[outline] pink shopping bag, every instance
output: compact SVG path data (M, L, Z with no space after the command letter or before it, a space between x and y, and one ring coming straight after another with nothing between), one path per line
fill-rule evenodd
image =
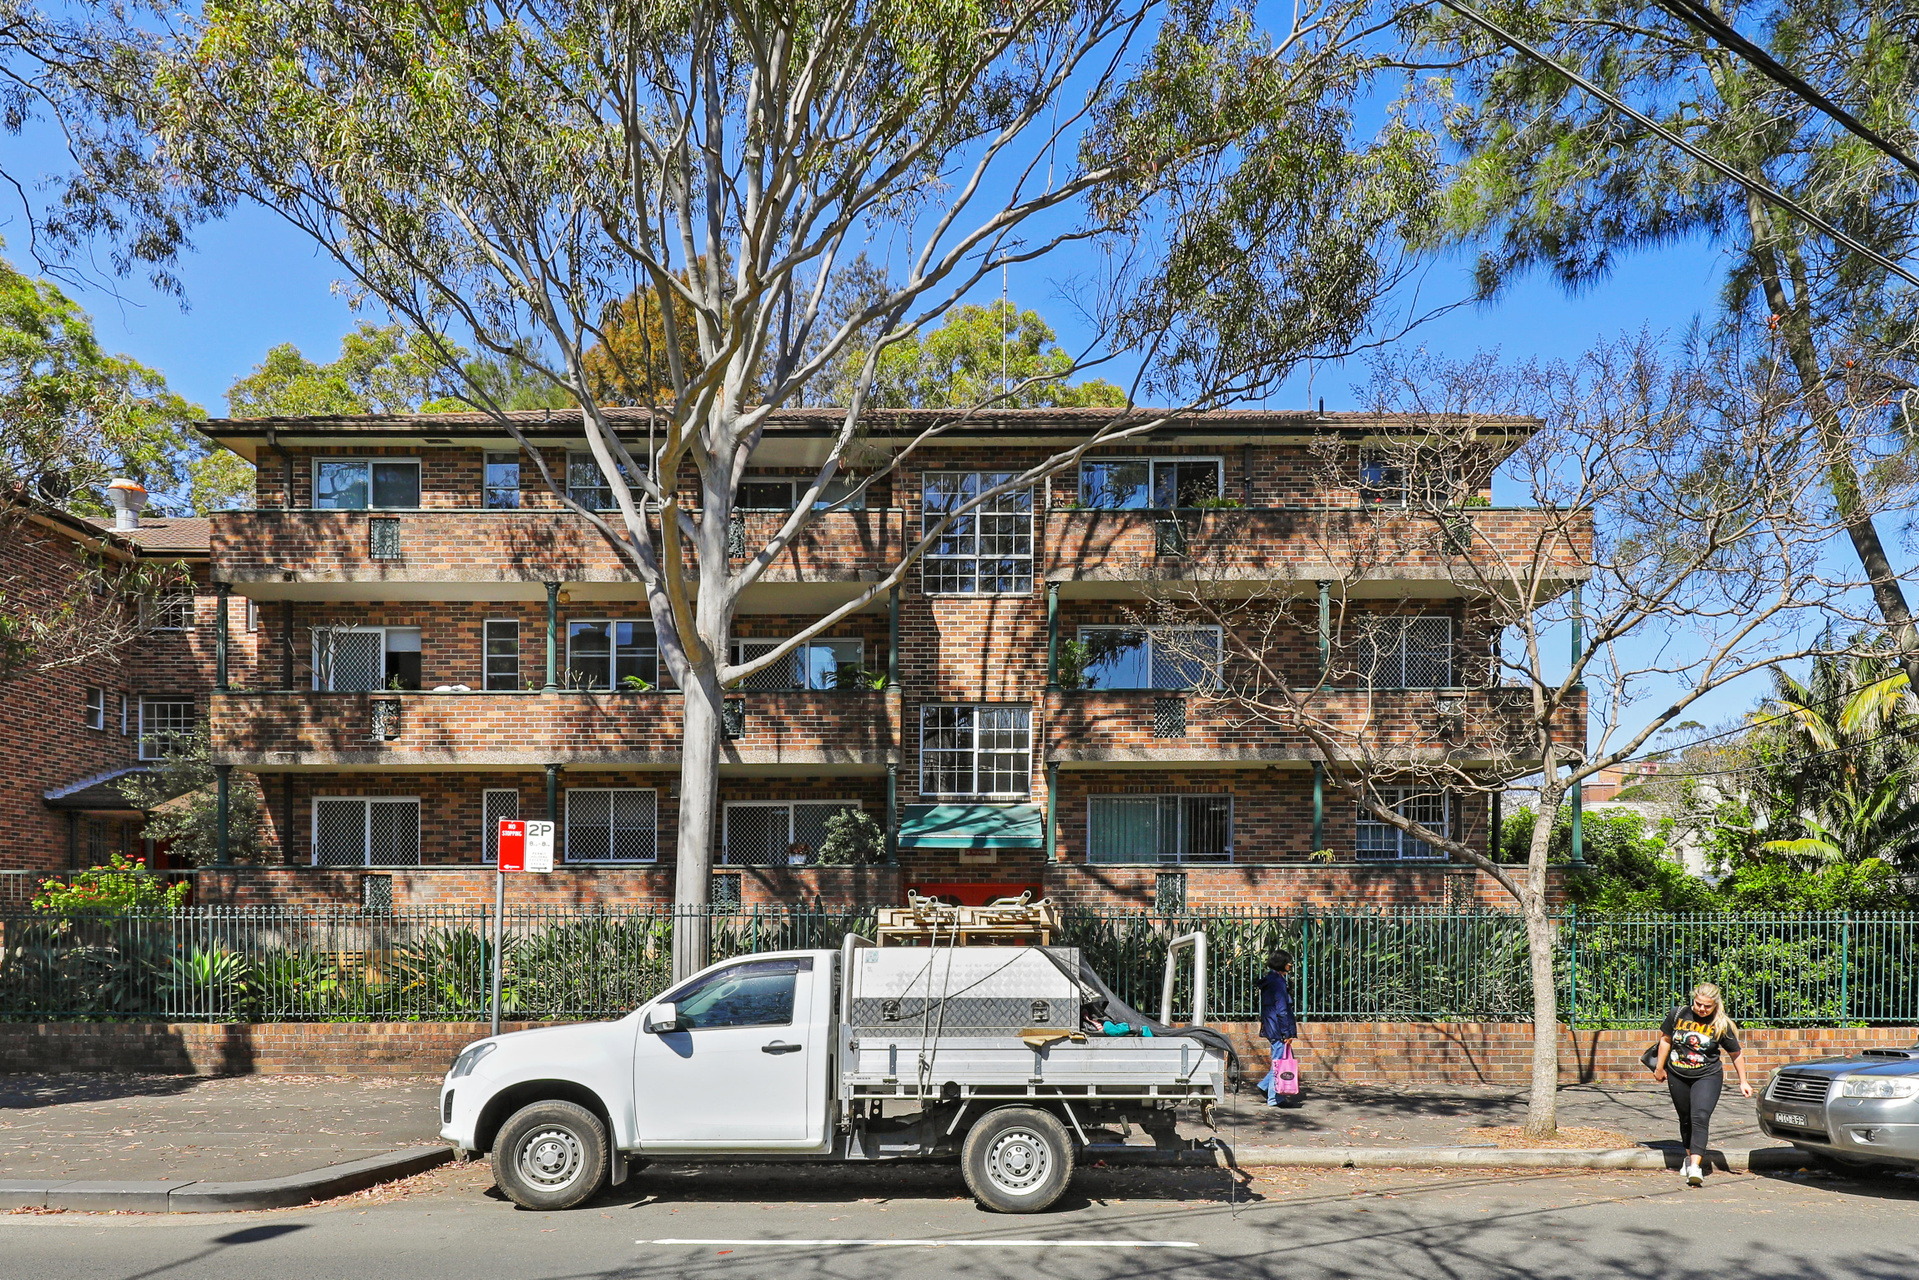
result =
M1276 1095L1297 1095L1300 1090L1298 1061L1293 1054L1290 1044L1282 1044L1280 1052L1272 1059L1271 1092Z

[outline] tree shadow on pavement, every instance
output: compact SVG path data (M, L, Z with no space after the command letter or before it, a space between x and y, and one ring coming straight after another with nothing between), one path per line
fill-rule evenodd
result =
M101 1102L144 1096L160 1097L184 1094L218 1077L177 1075L112 1073L94 1074L0 1075L0 1110L27 1110L66 1104Z

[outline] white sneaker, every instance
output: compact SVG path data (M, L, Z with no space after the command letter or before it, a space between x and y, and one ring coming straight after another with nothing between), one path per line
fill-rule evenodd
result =
M1684 1168L1684 1176L1688 1185L1696 1187L1703 1185L1703 1172L1701 1161L1695 1157L1687 1159Z

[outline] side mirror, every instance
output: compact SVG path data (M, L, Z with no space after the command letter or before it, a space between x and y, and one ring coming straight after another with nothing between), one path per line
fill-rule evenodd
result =
M685 1029L678 1016L676 1006L670 1002L658 1004L650 1011L646 1019L645 1030L655 1034L678 1031Z

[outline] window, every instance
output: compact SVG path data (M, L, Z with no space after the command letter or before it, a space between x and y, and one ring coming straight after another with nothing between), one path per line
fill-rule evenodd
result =
M735 506L740 510L760 510L789 511L795 507L800 497L811 485L813 477L783 477L749 476L741 482ZM860 483L856 480L837 477L827 483L814 505L818 509L842 502ZM865 495L862 491L842 509L860 510L865 508Z
M1363 618L1358 647L1358 668L1362 681L1376 688L1441 688L1454 686L1452 619L1442 616Z
M518 453L499 453L489 452L484 455L483 502L487 509L518 509L521 505L521 465Z
M123 693L119 697L120 732L123 737L131 735L133 730L133 719L132 700L128 695Z
M1405 469L1401 463L1378 454L1366 454L1362 459L1359 470L1359 492L1362 503L1378 505L1403 505L1407 497Z
M811 966L810 958L746 961L695 979L666 997L673 1005L684 1030L783 1026L792 1024L798 972Z
M566 812L565 858L570 862L651 862L657 858L656 792L651 789L621 788L572 788L567 791Z
M139 759L158 760L183 748L194 731L197 723L196 704L191 698L141 698L140 705Z
M632 686L634 678L650 686L658 684L658 654L653 623L611 620L569 621L568 626L568 688L606 690Z
M801 689L822 690L857 687L858 673L862 670L863 642L856 639L821 639L802 644L782 659L746 678L740 687L748 691L772 691ZM734 641L735 662L746 662L777 647L780 641L743 639Z
M484 657L483 686L486 690L517 690L520 686L520 623L516 620L488 619L483 624Z
M611 487L593 454L586 451L570 451L567 456L566 480L568 497L590 510L608 510L614 507Z
M1032 541L1032 489L1022 488L1001 493L954 520L936 540L922 562L922 588L926 593L977 594L1030 592L1033 588ZM985 491L1014 478L1011 472L929 472L923 476L923 531L931 531L941 520Z
M518 789L485 789L482 794L482 844L485 861L490 864L497 861L498 845L498 823L502 820L518 819L520 815L520 797Z
M1167 627L1131 628L1098 626L1079 628L1079 639L1088 654L1082 674L1083 687L1091 689L1192 689L1213 683L1220 662L1221 632L1218 627Z
M343 692L394 689L411 690L421 688L422 660L422 633L418 627L354 627L315 628L313 634L313 677L315 690Z
M1362 861L1444 859L1445 853L1399 829L1362 808L1357 813L1357 858ZM1450 837L1450 799L1446 794L1411 788L1381 788L1378 794L1381 800L1402 817L1415 821L1442 835Z
M313 806L313 864L317 866L414 866L420 863L420 801L413 797L316 797Z
M102 688L87 687L84 694L83 721L84 727L95 730L103 730L105 726L106 693Z
M259 631L259 602L253 599L247 598L244 605L244 629L250 633Z
M813 860L825 839L827 819L835 814L860 808L854 801L823 802L732 802L724 807L723 862L728 865L761 866L807 865Z
M142 607L147 627L153 630L190 630L195 628L197 621L195 596L188 594L174 594L142 601Z
M1216 458L1153 458L1095 459L1082 461L1080 471L1080 506L1089 508L1110 509L1166 509L1192 507L1220 496L1222 484L1222 462Z
M1470 490L1457 458L1433 449L1411 448L1392 455L1375 452L1363 454L1359 469L1359 494L1362 504L1404 506L1413 501L1434 506L1456 506Z
M921 709L921 793L933 795L1024 796L1029 790L1031 762L1030 710L1025 707L993 706L928 706Z
M1226 861L1232 860L1232 797L1220 795L1090 796L1088 803L1088 861L1095 863Z
M395 461L368 459L321 459L314 462L314 507L321 509L361 510L368 509L414 509L420 506L420 465L417 460Z

